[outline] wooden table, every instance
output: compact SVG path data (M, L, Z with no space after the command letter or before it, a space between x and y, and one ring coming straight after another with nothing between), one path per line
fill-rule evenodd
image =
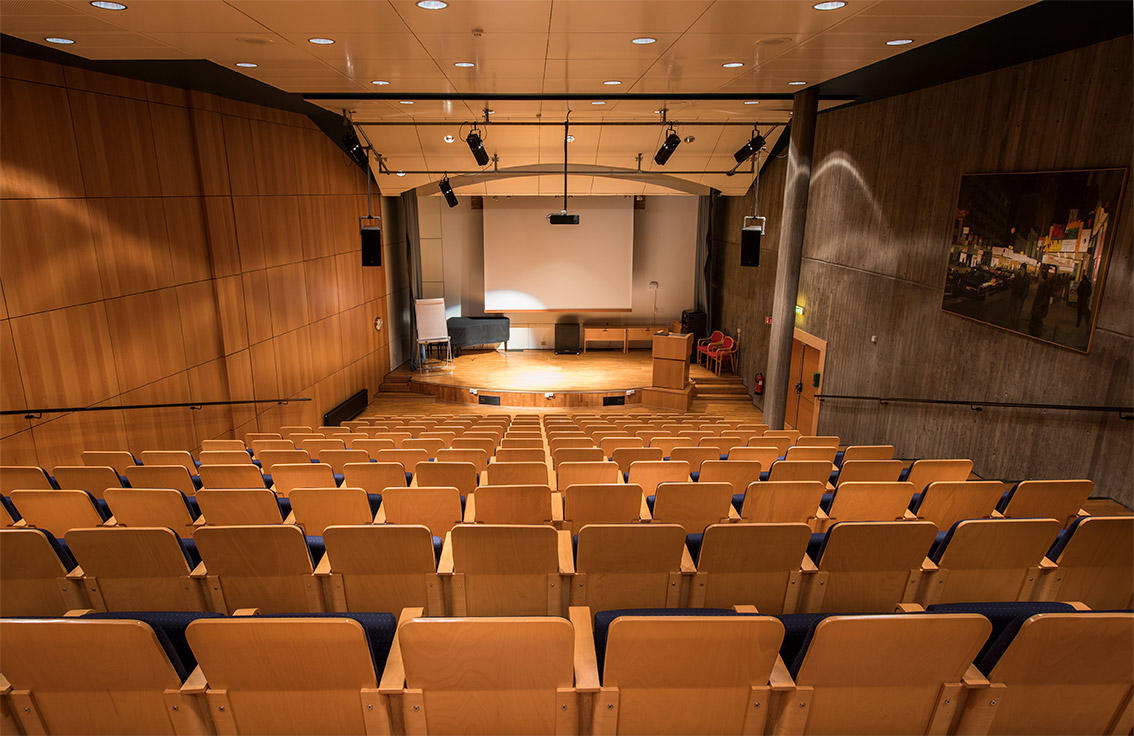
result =
M665 328L659 326L639 325L613 326L606 325L583 325L583 352L587 352L587 343L591 341L603 341L622 342L622 352L628 352L630 341L647 341L652 340L653 334Z

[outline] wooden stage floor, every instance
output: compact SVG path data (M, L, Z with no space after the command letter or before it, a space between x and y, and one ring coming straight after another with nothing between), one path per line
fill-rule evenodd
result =
M412 382L454 387L526 392L591 392L637 390L652 385L651 350L611 351L592 351L577 355L557 355L551 350L526 350L512 352L490 351L467 353L455 359L452 373L413 373ZM714 374L702 366L690 365L690 377L694 380L715 378Z

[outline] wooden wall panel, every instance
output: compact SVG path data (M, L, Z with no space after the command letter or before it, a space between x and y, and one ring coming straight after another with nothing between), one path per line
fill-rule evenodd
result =
M357 231L364 176L333 143L303 116L205 94L6 56L0 70L3 139L0 143L0 404L8 408L308 397L312 402L231 407L48 414L34 421L15 416L0 422L0 456L4 461L53 465L79 462L82 449L196 449L203 439L235 436L288 423L314 424L325 411L362 387L376 389L390 363L384 337L372 331L373 316L385 313L385 273L361 271Z
M13 200L0 200L0 267L3 271L7 309L12 317L101 299L103 294L87 202L83 199Z
M5 103L0 109L0 128L4 129L0 141L0 197L46 198L83 196L84 190L66 90L59 87L24 82L6 78L0 81L0 96ZM4 64L13 57L4 56Z

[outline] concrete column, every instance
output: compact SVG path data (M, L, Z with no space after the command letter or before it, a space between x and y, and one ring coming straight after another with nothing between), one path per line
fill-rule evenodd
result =
M788 385L801 261L806 219L818 97L817 88L810 88L795 95L791 127L788 166L785 182L779 240L767 377L764 402L764 422L774 429L784 429L787 396L795 389Z

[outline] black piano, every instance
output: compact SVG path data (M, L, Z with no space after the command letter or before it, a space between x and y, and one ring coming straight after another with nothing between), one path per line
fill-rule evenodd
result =
M447 330L449 335L454 357L459 356L461 348L498 343L508 343L510 327L510 319L506 317L485 316L483 317L453 317L447 319Z

